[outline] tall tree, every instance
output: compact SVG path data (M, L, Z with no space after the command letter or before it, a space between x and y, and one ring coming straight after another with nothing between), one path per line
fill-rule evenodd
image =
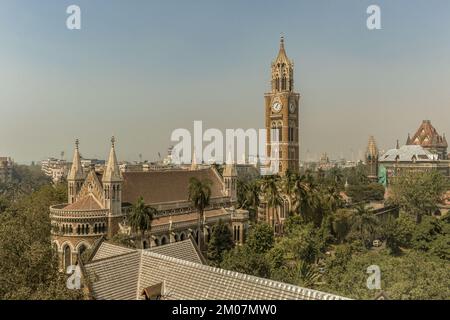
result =
M356 206L356 211L352 214L351 223L351 230L352 234L359 238L366 246L370 246L370 243L374 236L377 229L378 224L378 220L374 215L369 208L368 208L363 204Z
M278 207L282 205L282 199L280 193L279 178L275 176L270 176L264 178L261 183L261 191L265 201L266 201L268 207L269 217L268 217L271 223L271 226L274 227L276 222L278 218L276 214Z
M208 246L207 257L214 265L219 266L222 260L222 256L223 252L227 251L233 248L233 243L232 234L230 229L228 225L221 220L213 227L213 229L210 240L209 239Z
M146 205L142 196L141 196L133 206L129 218L129 222L131 227L134 232L140 232L141 247L144 248L144 241L145 233L151 230L151 226L153 218L157 211L156 209Z
M210 202L211 192L211 181L207 179L202 180L192 177L189 182L188 192L189 196L189 199L198 212L199 213L198 222L198 237L199 245L201 250L205 250L204 232L205 222L204 209L208 206Z
M397 177L392 186L392 198L395 203L400 206L408 213L414 216L416 220L416 223L420 223L422 216L431 214L436 210L438 205L442 200L443 193L445 192L447 185L445 177L440 173L436 171L431 171L429 172L407 172Z

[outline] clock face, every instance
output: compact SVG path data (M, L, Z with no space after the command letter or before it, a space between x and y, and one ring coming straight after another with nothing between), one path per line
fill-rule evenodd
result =
M281 103L277 101L278 102L274 102L272 106L273 111L276 112L280 112L282 108L282 107Z
M296 109L295 103L293 102L291 102L289 106L289 109L291 113L294 113Z

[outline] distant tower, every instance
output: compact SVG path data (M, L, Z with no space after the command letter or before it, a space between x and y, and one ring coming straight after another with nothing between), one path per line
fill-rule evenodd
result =
M122 214L121 206L122 200L122 179L116 156L115 149L115 139L116 138L112 137L111 142L111 147L108 162L105 170L103 174L102 180L104 192L104 204L105 208L109 209L108 226L108 238L115 234L118 229L118 223Z
M75 149L71 168L67 178L68 184L68 203L70 204L74 202L79 191L80 191L84 181L84 174L81 162L79 150L79 141L80 140L76 139L75 144Z
M281 36L279 52L277 58L272 62L271 69L271 92L265 94L265 124L267 132L267 156L273 159L278 158L278 163L273 161L270 165L271 169L275 170L274 166L278 166L278 170L279 174L284 175L288 170L293 171L298 171L299 167L299 105L300 95L294 91L294 64L287 56L284 45L284 38ZM278 136L276 136L272 129L278 129Z
M374 182L377 182L378 178L378 160L379 154L374 137L370 135L365 159L367 170L367 174L369 179Z
M232 202L235 202L237 199L237 171L236 166L231 156L231 152L229 152L228 158L223 172L224 184L224 192L226 196L230 197Z
M197 162L195 149L194 149L191 162L191 168L189 168L193 171L197 170L198 168Z

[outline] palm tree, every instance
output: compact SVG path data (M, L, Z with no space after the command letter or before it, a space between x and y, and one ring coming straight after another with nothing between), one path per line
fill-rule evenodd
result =
M238 180L238 202L241 208L247 209L252 213L251 217L256 219L256 215L260 202L260 192L261 190L260 181L256 180L253 180L247 183Z
M377 219L371 211L363 204L361 204L356 207L356 211L352 218L352 224L351 229L358 235L365 245L368 245L369 242L373 237L377 229L378 224L379 224Z
M150 231L153 218L157 211L155 208L147 206L144 201L143 197L141 196L136 203L132 208L129 218L129 222L133 232L141 232L141 247L144 248L144 240L145 232Z
M269 220L272 220L271 226L275 229L275 209L282 205L282 199L279 190L280 190L279 183L279 178L274 176L269 176L271 177L266 177L262 180L261 185L261 191L266 202L268 207L269 214L270 216L270 209L272 209L272 217L268 216Z
M205 226L205 222L204 211L205 207L209 205L210 198L211 194L211 181L207 179L201 181L193 176L189 182L189 199L198 212L199 213L198 222L198 236L199 246L201 250L205 250L205 245L203 237L203 230Z

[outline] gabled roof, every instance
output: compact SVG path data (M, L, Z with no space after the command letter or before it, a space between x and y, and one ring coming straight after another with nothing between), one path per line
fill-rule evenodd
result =
M439 135L437 131L432 124L430 120L424 120L412 138L408 135L407 145L420 145L424 147L448 147L448 145L445 136Z
M189 261L196 263L203 264L203 260L191 239L175 242L168 244L147 249L143 251L149 251L176 258ZM92 259L92 261L95 261L107 258L109 258L137 251L137 249L128 248L103 241L100 245Z
M145 203L149 205L156 203L160 203L176 201L188 201L188 194L189 180L194 177L200 180L208 179L212 182L211 187L211 197L223 197L222 189L223 187L223 182L216 172L211 168L192 170L168 170L141 172L123 172L122 202L135 203L140 196L143 196Z
M215 300L219 299L230 300L281 300L285 299L294 300L339 300L347 298L318 291L240 273L217 268L186 260L181 259L148 250L135 250L137 251L94 261L87 263L84 267L85 272L84 277L90 280L91 293L95 299L103 300L108 299L142 299L142 293L144 289L160 283L164 283L163 299L176 300L184 299L189 300ZM164 250L162 245L160 250Z
M64 207L64 209L69 210L97 210L102 209L104 208L102 204L91 194L89 194L79 199L75 202Z

